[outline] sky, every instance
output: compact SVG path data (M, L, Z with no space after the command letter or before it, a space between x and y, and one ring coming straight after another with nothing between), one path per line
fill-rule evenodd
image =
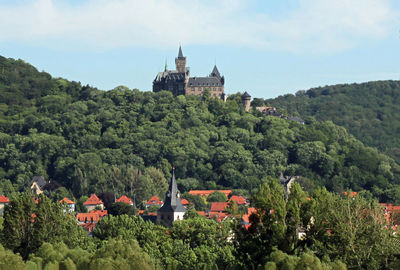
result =
M383 80L400 80L400 1L394 0L149 0L0 0L0 55L25 61L55 77L60 77L90 85L103 90L109 90L120 85L150 92L156 73L163 70L166 61L170 70L175 68L175 61L180 43L192 76L207 76L215 64L225 77L225 89L228 94L247 91L254 97L268 98L326 85Z

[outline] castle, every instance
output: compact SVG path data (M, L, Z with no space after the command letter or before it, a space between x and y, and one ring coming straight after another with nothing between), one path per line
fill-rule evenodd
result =
M218 97L225 100L224 85L225 81L224 76L221 76L216 65L214 67L210 75L206 77L190 77L190 71L189 67L186 67L186 58L183 54L180 45L179 50L178 57L175 58L176 70L168 70L166 65L163 72L159 72L153 82L153 92L158 92L162 90L166 90L172 92L175 96L182 95L202 95L206 89L208 89L211 97Z

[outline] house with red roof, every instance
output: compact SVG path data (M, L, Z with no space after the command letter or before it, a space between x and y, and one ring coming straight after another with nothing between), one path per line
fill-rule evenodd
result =
M219 213L226 212L226 208L230 207L228 202L213 202L211 203L210 212L214 212Z
M88 200L84 202L84 204L88 211L89 213L92 209L93 210L96 208L100 208L102 210L104 209L104 205L102 201L94 194L92 194Z
M146 203L145 207L148 208L150 206L156 205L163 206L164 203L158 198L159 197L155 195L151 197Z
M91 211L90 212L90 213L94 213L98 214L100 218L104 217L104 216L108 215L108 211L106 210L93 210Z
M5 206L6 205L9 203L9 198L4 196L0 196L0 215L3 215Z
M97 214L99 213L78 213L77 216L78 225L80 226L86 231L90 234L92 233L96 225L100 219L101 217Z
M220 192L225 194L227 198L232 192L232 190L190 190L189 193L190 194L194 196L198 195L202 197L207 197L211 194L215 192Z
M186 199L181 199L181 202L184 207L186 207L190 204L188 200Z
M242 216L242 221L241 223L247 230L250 225L250 222L249 218L251 214L256 213L256 209L252 207L250 207L247 209L247 213Z
M236 195L232 195L228 201L230 203L231 201L235 201L237 204L237 205L241 206L242 205L246 205L244 206L248 205L248 203L246 199L244 197Z
M130 198L124 195L123 195L115 202L122 202L130 205L133 206L134 204Z
M74 212L75 210L75 202L70 200L70 199L66 197L64 198L63 199L59 201L59 203L64 204L66 204L68 208L69 213L70 212Z

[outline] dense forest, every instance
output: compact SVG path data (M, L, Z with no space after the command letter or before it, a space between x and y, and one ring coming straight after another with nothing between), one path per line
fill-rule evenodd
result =
M321 121L331 120L336 124L344 127L352 134L367 146L376 147L381 151L386 153L400 163L400 81L378 81L359 84L345 84L315 88L305 91L299 91L294 95L289 94L273 99L263 100L258 98L253 105L258 105L265 103L280 108L286 111L290 114L297 114L305 117L312 116Z
M253 194L266 176L278 177L281 173L291 176L299 176L299 181L305 190L312 192L317 186L325 186L331 191L341 192L349 189L366 192L384 202L400 202L400 167L393 159L358 141L343 128L329 121L323 122L309 119L305 125L292 121L263 115L257 112L246 113L240 102L240 95L231 95L226 102L211 98L206 93L203 97L193 96L174 96L169 92L164 91L156 93L133 90L121 86L109 91L102 91L60 78L53 78L45 72L39 72L32 66L20 60L0 58L0 193L10 196L15 192L27 190L33 175L42 175L52 182L48 185L49 193L59 198L65 195L76 198L95 192L113 191L118 194L135 195L139 203L155 194L163 196L174 165L181 193L191 189L208 189L231 188L248 195Z

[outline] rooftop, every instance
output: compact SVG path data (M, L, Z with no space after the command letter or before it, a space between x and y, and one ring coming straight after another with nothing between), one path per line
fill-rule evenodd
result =
M190 189L189 194L193 195L208 196L213 193L215 192L219 192L223 193L228 197L232 192L232 190L191 190Z
M4 196L0 196L0 203L9 203L9 198Z
M225 210L229 205L229 203L227 202L213 202L211 203L210 212L224 212L227 210Z
M126 203L132 205L133 205L133 203L131 199L124 195L123 195L115 202L121 202Z
M94 194L92 194L88 200L84 202L84 205L96 205L103 204L103 202Z
M66 197L64 198L58 202L60 203L64 203L64 202L68 204L74 204L76 203L72 201L68 198Z

